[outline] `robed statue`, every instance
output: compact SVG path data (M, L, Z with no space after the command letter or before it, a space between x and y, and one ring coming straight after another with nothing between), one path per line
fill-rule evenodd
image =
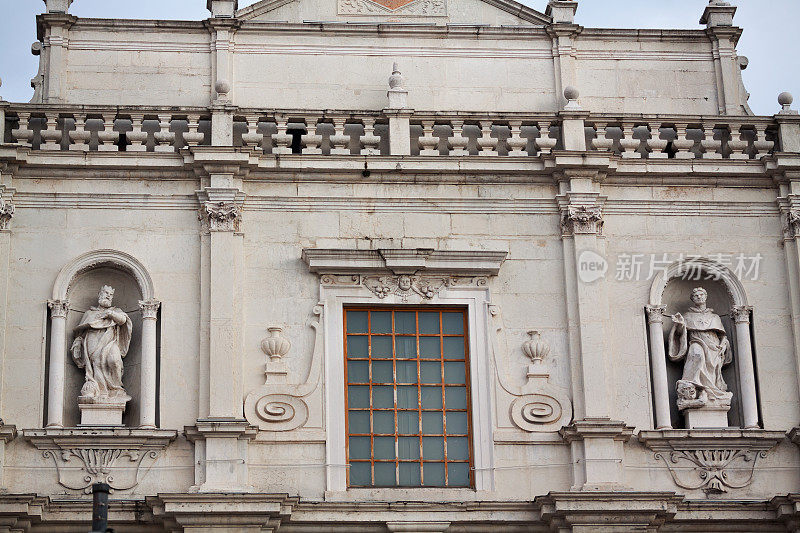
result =
M679 312L672 316L673 326L669 336L669 357L671 361L685 360L682 379L677 382L677 403L679 410L694 409L706 407L729 408L732 396L722 376L722 367L732 362L731 346L719 315L706 306L707 292L702 288L694 288L691 294L691 300L694 305L683 315Z
M98 307L92 307L84 313L80 323L74 330L75 338L71 349L72 357L77 366L85 371L85 382L81 390L79 403L124 403L130 399L123 387L123 360L126 356L130 345L132 330L132 322L126 313L120 309L112 306L114 290L111 286L103 286L98 294Z

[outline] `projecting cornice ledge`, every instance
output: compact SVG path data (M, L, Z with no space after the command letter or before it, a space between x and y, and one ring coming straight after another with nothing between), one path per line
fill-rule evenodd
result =
M322 274L359 274L389 271L396 275L409 275L421 272L447 274L453 276L496 276L507 255L506 251L444 251L417 248L419 249L391 249L369 250L345 249L304 249L302 255L311 272Z

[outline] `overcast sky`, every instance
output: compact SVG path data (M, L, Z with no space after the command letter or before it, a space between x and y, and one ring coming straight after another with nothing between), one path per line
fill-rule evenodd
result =
M788 90L799 98L795 108L800 107L800 0L737 0L739 9L734 22L745 30L737 51L750 59L750 67L744 72L746 85L751 94L750 105L756 114L771 115L778 111L777 93ZM0 20L0 76L3 82L0 93L6 101L26 102L33 96L29 81L36 73L38 59L30 54L30 45L36 38L35 15L43 10L44 4L41 0L0 0L3 16ZM699 19L708 0L580 0L576 22L588 27L648 28L700 28ZM75 0L70 12L80 17L166 19L200 20L207 17L206 0ZM542 12L548 0L529 0L522 2ZM256 0L240 0L240 8L252 4Z

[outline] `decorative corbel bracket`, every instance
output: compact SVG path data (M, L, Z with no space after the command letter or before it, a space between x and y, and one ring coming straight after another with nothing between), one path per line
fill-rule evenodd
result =
M48 428L23 430L23 437L42 452L43 457L52 459L58 472L58 483L69 490L90 493L93 483L107 483L114 491L124 491L136 487L165 449L177 436L177 431L171 430L124 428Z
M708 495L719 494L749 486L752 482L758 460L766 457L769 451L785 438L785 433L777 431L729 429L694 429L690 430L671 430L641 431L638 437L640 442L653 452L655 458L664 461L676 485L687 490L702 490Z

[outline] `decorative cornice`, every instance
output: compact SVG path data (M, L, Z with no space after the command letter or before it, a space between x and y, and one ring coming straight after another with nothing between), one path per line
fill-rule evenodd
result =
M322 274L376 274L384 272L390 272L398 276L411 276L418 273L431 274L444 274L452 276L496 276L508 252L486 251L445 251L419 248L417 249L389 249L369 250L347 249L304 249L302 255L311 272Z
M282 494L179 493L181 494L161 494L147 497L146 501L156 519L179 528L191 526L206 526L210 528L236 529L247 530L262 528L274 531L278 529L282 521L287 520L291 514L293 508L298 502L298 498Z

